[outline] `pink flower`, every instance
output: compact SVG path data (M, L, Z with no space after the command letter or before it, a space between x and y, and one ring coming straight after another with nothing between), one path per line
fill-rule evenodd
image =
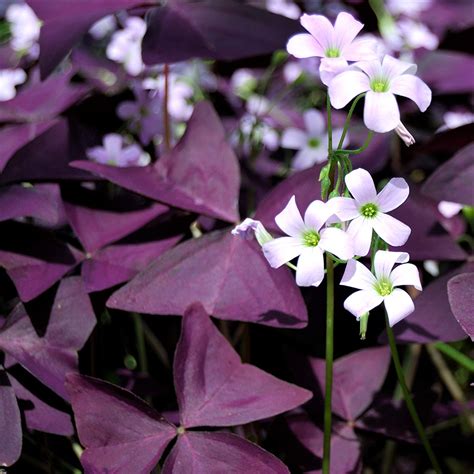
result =
M292 165L294 170L302 170L310 167L317 163L321 163L327 160L327 137L325 120L321 112L315 109L310 109L304 113L303 117L306 130L302 130L297 128L289 128L283 131L281 142L281 146L285 148L297 150ZM342 134L342 129L335 129L333 132L333 142L337 145Z
M393 130L400 124L400 114L397 102L394 94L409 98L414 101L423 113L430 105L432 94L428 86L420 79L413 75L417 68L415 64L407 63L386 55L382 62L378 60L357 63L349 70L343 72L333 79L329 87L329 92L331 103L336 109L342 108L360 93L366 92L364 111L364 121L367 128L376 132L383 133Z
M25 71L21 69L5 69L0 71L0 102L9 100L13 99L16 95L16 91L15 86L24 83L27 77Z
M369 173L363 169L357 169L345 176L345 183L353 198L343 197L332 198L328 203L333 213L342 221L351 221L347 230L348 235L352 238L355 255L364 256L369 252L372 238L373 230L386 242L392 246L401 246L406 242L411 232L410 228L398 220L386 214L402 205L409 195L409 188L407 182L402 178L392 178L381 192L377 194L373 180Z
M320 72L322 82L327 85L335 75L347 68L349 61L371 60L376 58L376 43L370 39L354 39L363 27L363 24L355 20L353 16L342 11L337 16L334 27L325 16L303 14L300 20L301 24L310 34L299 34L294 36L288 41L287 48L288 52L298 58L321 57Z
M239 224L231 231L232 235L240 237L246 240L251 240L254 236L260 245L262 245L274 239L272 236L265 228L261 222L250 218L246 218L243 222Z
M341 281L341 285L359 289L344 301L344 308L359 318L383 302L388 315L389 323L391 327L414 311L414 304L407 292L396 287L410 285L421 291L422 289L418 270L415 265L406 263L409 259L409 254L402 252L377 251L374 260L375 277L363 264L355 260L350 260L347 264ZM404 263L394 269L395 263Z
M296 204L295 196L292 197L284 210L275 217L275 221L282 231L285 232L288 236L275 239L263 245L263 252L269 263L273 268L277 268L297 257L296 283L300 286L319 286L324 278L324 262L323 255L325 251L332 253L341 259L346 260L353 257L353 249L348 236L344 231L334 227L323 227L332 215L328 204L318 200L314 201L308 206L303 219Z
M87 154L88 158L99 163L120 167L139 166L145 166L149 164L150 160L150 156L142 150L139 146L135 144L128 146L124 146L123 137L117 134L109 134L104 137L102 147L97 146L87 150Z

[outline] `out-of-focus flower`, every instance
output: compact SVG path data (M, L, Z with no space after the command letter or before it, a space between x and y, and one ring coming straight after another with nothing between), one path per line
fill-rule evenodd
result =
M107 15L93 24L89 30L89 33L94 39L99 40L104 38L114 31L117 27L117 23L114 15Z
M249 152L251 143L257 144L262 143L268 150L273 151L279 147L279 136L275 129L274 129L264 121L260 120L255 116L250 114L245 114L240 121L240 131L245 139L244 150L247 154Z
M41 26L41 22L29 5L25 4L13 4L8 7L5 14L6 19L10 25L11 36L10 45L13 50L23 53L28 52L32 57L37 58L39 54L39 47L38 42Z
M430 106L432 94L428 86L420 79L414 75L417 68L415 64L407 63L386 55L381 63L380 60L356 63L352 70L344 71L332 80L329 86L329 92L331 103L336 109L342 108L360 93L366 92L364 111L364 122L367 128L376 132L383 133L393 130L400 124L400 114L395 95L411 98L423 113Z
M272 107L270 100L263 96L258 95L254 94L248 98L246 104L246 108L248 113L256 117L262 117L269 114Z
M150 156L146 153L136 144L125 146L124 145L123 137L121 135L112 133L103 137L103 146L98 146L87 150L87 154L88 158L99 163L111 165L119 167L142 166L147 166L150 162Z
M405 144L408 147L414 144L415 143L415 139L401 121L394 130L397 134L402 140Z
M414 1L400 0L388 0L386 3L386 7L392 14L397 16L402 14L412 18L416 18L419 14L421 12L427 9L431 4L433 0L418 0Z
M422 23L408 19L398 21L398 28L402 35L405 45L411 49L424 48L430 50L434 50L438 47L439 43L438 37L428 29L428 27Z
M24 83L26 80L27 76L24 70L20 69L5 69L0 71L0 101L6 101L11 99L16 96L16 91L15 86Z
M146 23L141 17L128 17L125 22L125 28L114 33L107 47L106 52L107 57L112 60L121 63L129 74L135 76L141 73L144 67L142 59L141 43L146 31Z
M287 48L288 52L298 58L321 57L320 72L322 83L328 85L333 77L347 68L349 61L371 60L376 58L376 43L370 39L354 39L363 27L363 24L355 20L353 16L342 11L337 17L334 27L325 16L303 14L300 20L302 26L311 34L299 34L294 36L288 41Z
M340 229L333 227L323 227L332 216L331 208L325 202L315 200L308 206L303 219L296 204L295 196L292 197L284 210L275 217L275 221L282 231L286 233L287 237L278 238L264 244L262 248L265 256L272 267L277 268L297 257L296 283L300 286L319 286L324 278L324 260L323 256L325 251L329 252L344 260L352 258L354 254L351 242L348 235Z
M405 244L411 232L410 228L398 220L386 214L395 209L405 202L409 194L409 188L407 182L402 178L392 178L378 195L373 180L369 173L363 169L357 169L345 176L345 183L353 198L343 197L335 197L329 200L328 205L334 214L343 222L351 221L346 232L352 238L355 255L365 256L369 252L372 238L372 232L375 231L384 241L393 246L400 246Z
M193 105L189 102L192 98L194 94L192 86L187 83L185 79L171 72L168 76L168 111L171 117L178 121L187 121L193 113ZM162 74L154 78L150 77L145 79L142 84L144 89L155 91L163 97L165 88L165 79L163 74Z
M299 7L291 0L267 0L266 3L267 9L272 12L278 14L294 19L298 19L301 15L301 11Z
M130 130L138 135L142 144L146 145L158 136L163 135L163 118L162 114L163 108L163 101L162 97L159 93L151 94L138 86L133 88L137 100L121 102L117 109L117 115L122 119L128 121Z
M447 201L442 201L438 203L438 210L444 217L449 219L450 218L456 215L461 211L464 206L461 204L453 202Z
M295 170L302 170L310 167L317 163L321 163L327 160L327 147L328 145L325 120L321 112L315 109L307 110L303 115L304 123L306 129L290 128L284 130L281 140L281 146L285 148L297 150L292 165ZM333 141L337 146L342 134L342 129L335 129L333 132ZM343 145L347 144L347 135Z
M234 236L237 236L247 240L253 239L254 235L256 239L261 246L273 239L272 235L268 232L260 221L254 220L250 218L246 218L243 222L237 225L231 232Z
M244 99L248 99L254 93L256 88L258 84L258 80L256 75L251 69L243 68L235 71L232 75L230 80L230 84L233 92L240 97Z
M474 123L474 114L470 112L466 111L462 112L452 111L450 112L446 112L443 117L444 121L444 125L440 127L438 131L444 131L444 130L457 128L467 124Z
M422 290L418 270L415 265L406 263L409 259L409 254L402 252L379 251L375 254L374 261L375 276L361 263L355 260L351 260L347 263L345 271L341 281L341 285L359 289L344 301L344 308L358 318L383 303L387 312L389 323L391 327L414 311L414 304L408 293L397 287L408 285L413 286L418 290ZM404 263L394 269L393 268L396 263Z

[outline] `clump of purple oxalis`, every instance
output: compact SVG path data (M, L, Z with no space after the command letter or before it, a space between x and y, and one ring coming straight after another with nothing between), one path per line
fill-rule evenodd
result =
M454 472L472 472L471 448L474 430L472 408L474 273L473 114L467 105L474 89L472 78L473 58L466 47L473 22L469 3L440 0L351 2L276 0L258 2L174 0L83 0L79 2L20 0L0 4L0 464L13 472L106 473L265 473Z

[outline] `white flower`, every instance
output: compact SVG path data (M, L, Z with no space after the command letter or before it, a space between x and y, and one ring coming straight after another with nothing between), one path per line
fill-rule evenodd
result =
M15 86L24 83L26 80L27 76L24 70L20 69L5 69L0 71L0 102L10 100L16 96L16 91Z
M327 160L328 153L327 152L328 145L325 120L321 112L315 109L304 112L303 117L306 130L302 130L297 128L289 128L283 131L281 142L281 146L285 148L297 150L292 165L295 170L302 170L310 167L317 163L321 163ZM333 143L337 145L342 134L342 129L335 129L333 132ZM343 146L347 143L347 135L346 137Z
M144 67L142 59L141 48L142 40L146 32L146 23L141 17L129 17L125 22L125 28L114 33L106 50L107 57L112 60L123 64L126 71L131 75L135 76L141 73Z
M409 188L407 182L402 178L392 178L381 192L377 194L373 180L369 173L363 169L357 169L345 176L345 183L353 198L343 197L334 197L328 203L333 213L342 221L351 221L348 227L347 232L353 240L355 255L364 256L369 252L372 238L372 232L375 231L384 241L393 246L400 246L405 244L411 232L410 228L398 220L386 214L403 204L409 195Z
M31 55L36 57L39 52L39 48L37 44L40 35L41 23L36 15L29 5L25 4L12 4L7 9L5 15L6 20L10 23L10 29L12 37L10 43L12 49L19 52L27 51L31 53Z
M114 15L107 15L93 24L89 30L89 33L94 39L99 40L105 38L109 34L115 31L117 25L116 20Z
M275 217L275 221L282 231L286 233L287 237L278 238L264 244L262 248L265 256L272 267L277 268L297 257L296 283L300 286L319 286L324 278L324 260L323 256L325 251L332 253L342 260L346 260L353 257L353 249L348 235L343 231L334 227L323 227L332 216L332 212L327 204L319 200L314 201L308 206L303 219L296 204L295 196L292 197L284 210Z
M260 221L254 220L250 218L246 218L243 222L239 224L231 231L232 235L240 237L249 241L254 235L260 246L274 239L273 238L272 235L268 232Z
M341 281L341 285L359 289L344 301L344 308L359 318L383 302L388 316L390 326L394 325L414 311L414 304L407 292L397 287L411 285L422 291L418 270L414 264L406 264L409 259L409 254L402 252L377 251L374 260L375 277L363 264L355 260L351 260L347 263L345 271ZM404 263L394 269L395 263Z

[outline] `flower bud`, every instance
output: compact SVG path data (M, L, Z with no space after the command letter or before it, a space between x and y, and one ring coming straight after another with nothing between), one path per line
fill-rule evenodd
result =
M395 129L395 131L397 134L403 141L407 147L411 146L415 143L415 139L414 138L403 124L400 122Z

